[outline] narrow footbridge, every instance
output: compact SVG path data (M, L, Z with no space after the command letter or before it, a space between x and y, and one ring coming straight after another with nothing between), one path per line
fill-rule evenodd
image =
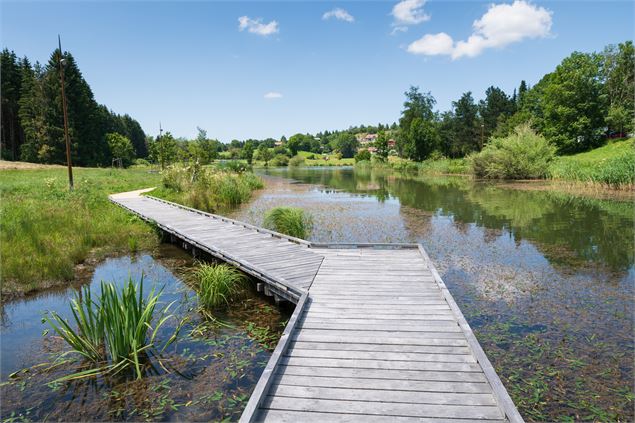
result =
M111 201L153 223L195 254L203 252L235 265L259 280L258 287L268 295L294 302L296 307L242 415L241 422L263 421L284 422L474 422L523 422L521 417L454 300L420 244L318 244L290 237L251 225L140 194L142 190L110 196Z

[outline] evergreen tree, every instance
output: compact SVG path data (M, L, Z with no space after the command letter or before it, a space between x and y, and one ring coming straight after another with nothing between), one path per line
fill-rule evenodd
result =
M481 117L483 126L483 135L484 139L488 139L495 130L500 119L509 117L515 112L516 106L515 102L501 89L497 87L491 86L486 91L486 95L485 99L480 101L479 106L479 113Z
M30 64L26 58L22 61L18 60L15 53L5 48L0 54L0 73L1 77L0 98L2 114L0 119L1 125L0 131L1 135L0 148L2 151L2 158L13 160L19 160L20 147L24 140L24 136L19 117L19 106L23 74L31 70Z
M435 116L433 109L436 101L430 93L421 93L418 87L411 86L409 90L405 92L406 100L403 105L404 107L399 123L399 135L397 138L397 146L399 153L415 160L421 160L422 156L417 152L422 152L427 151L427 147L422 146L430 141L419 138L423 133L430 133L434 125ZM416 119L420 119L415 131L411 131L411 126ZM425 126L426 130L422 130Z
M471 91L463 94L459 100L453 103L454 111L454 130L453 153L463 156L479 149L481 135L479 130L480 128L478 118L478 107L475 103Z

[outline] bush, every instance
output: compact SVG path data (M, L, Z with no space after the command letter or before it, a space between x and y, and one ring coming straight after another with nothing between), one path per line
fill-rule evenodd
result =
M134 163L135 165L140 166L150 166L150 162L148 160L141 158L139 158L134 161Z
M309 154L306 158L309 160L314 160L316 159L315 154Z
M54 312L44 319L51 327L73 350L95 366L100 366L88 371L76 373L60 380L91 376L102 371L116 373L126 369L133 369L138 379L143 376L142 367L148 360L152 350L156 348L155 339L164 323L173 316L167 314L172 303L160 309L157 317L154 312L159 304L161 292L155 293L154 287L147 297L143 299L143 278L138 286L130 279L119 294L114 283L101 282L101 294L98 301L92 301L90 287L83 287L83 295L77 294L75 299L71 301L71 309L77 329L73 329L67 321ZM176 340L181 324L176 329L160 349L161 351Z
M277 207L268 211L265 215L264 222L264 226L269 229L297 238L305 239L309 236L312 229L312 217L306 213L302 209L293 207Z
M555 154L555 148L548 143L544 137L535 133L527 123L515 128L514 133L504 138L492 138L482 151L469 157L473 172L478 177L494 179L528 179L543 178L547 176L548 167Z
M285 155L277 155L270 162L272 166L277 167L281 167L288 166L289 162L289 157Z
M243 291L246 279L244 275L236 268L225 264L212 265L206 264L201 264L195 272L197 283L197 292L200 306L206 310L210 310L228 305L234 300L240 297Z
M295 156L289 160L289 164L288 165L292 167L297 167L301 166L305 164L305 160L303 157L299 156Z
M249 165L243 162L236 160L232 160L228 161L223 161L219 162L217 166L219 169L228 171L236 173L242 173L249 170Z
M273 152L274 155L285 155L289 157L290 157L291 153L288 149L282 146L276 146L278 147L274 147Z
M362 161L370 161L371 159L371 154L367 149L363 149L358 152L354 157L356 163Z

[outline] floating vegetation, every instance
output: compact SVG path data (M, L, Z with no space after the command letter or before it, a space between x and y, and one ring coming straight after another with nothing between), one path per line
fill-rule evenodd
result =
M265 215L264 222L264 226L269 229L297 238L303 239L307 239L310 235L312 228L312 217L301 208L293 207L277 207L268 211Z
M172 303L162 308L158 308L161 291L155 292L154 287L147 297L143 298L143 277L139 284L135 284L131 278L119 293L114 283L101 282L101 294L98 300L93 300L90 287L82 287L82 295L77 295L71 302L71 310L76 328L54 311L44 318L54 331L71 347L71 351L77 353L91 364L91 369L71 374L58 380L73 379L92 376L102 372L116 374L132 368L137 378L143 378L142 367L148 362L149 356L156 348L161 352L177 338L180 324L163 345L155 345L156 335L167 320L175 316L168 313Z
M205 310L210 310L229 305L231 301L241 296L244 290L246 278L243 273L234 267L224 264L200 264L194 272L196 277L199 305Z
M70 374L89 368L91 362L76 353L68 353L67 342L51 329L46 336L41 336L41 309L55 311L78 332L69 302L75 290L51 291L18 302L5 304L0 358L2 371L0 420L4 422L23 421L237 421L270 356L269 349L248 334L248 322L252 322L257 333L268 331L270 344L274 345L282 330L281 324L290 316L288 311L284 314L263 297L252 294L251 289L245 289L240 299L214 312L216 320L212 321L200 313L196 292L174 275L190 275L197 266L187 254L173 246L165 244L158 249L156 259L145 254L109 259L97 267L91 283L93 302L98 302L102 280L113 280L120 291L131 279L138 282L144 273L144 298L154 284L163 288L154 313L156 323L161 304L175 303L169 310L173 316L157 332L154 342L157 346L149 356L152 366L141 367L145 377L137 380L133 372L103 373L91 378L65 379ZM183 320L186 320L178 334L178 341L174 342L159 355L160 349ZM87 301L86 291L81 291L83 303ZM152 329L148 329L148 338L152 337Z

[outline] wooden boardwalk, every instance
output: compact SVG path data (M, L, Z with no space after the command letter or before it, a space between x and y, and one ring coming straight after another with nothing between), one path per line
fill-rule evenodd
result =
M199 249L236 265L265 283L269 293L297 303L294 312L242 415L241 421L320 422L334 421L357 422L472 422L523 421L452 297L422 247L416 244L322 245L291 238L267 230L148 197L141 197L135 192L111 196L111 200L155 224L184 243L187 248Z

